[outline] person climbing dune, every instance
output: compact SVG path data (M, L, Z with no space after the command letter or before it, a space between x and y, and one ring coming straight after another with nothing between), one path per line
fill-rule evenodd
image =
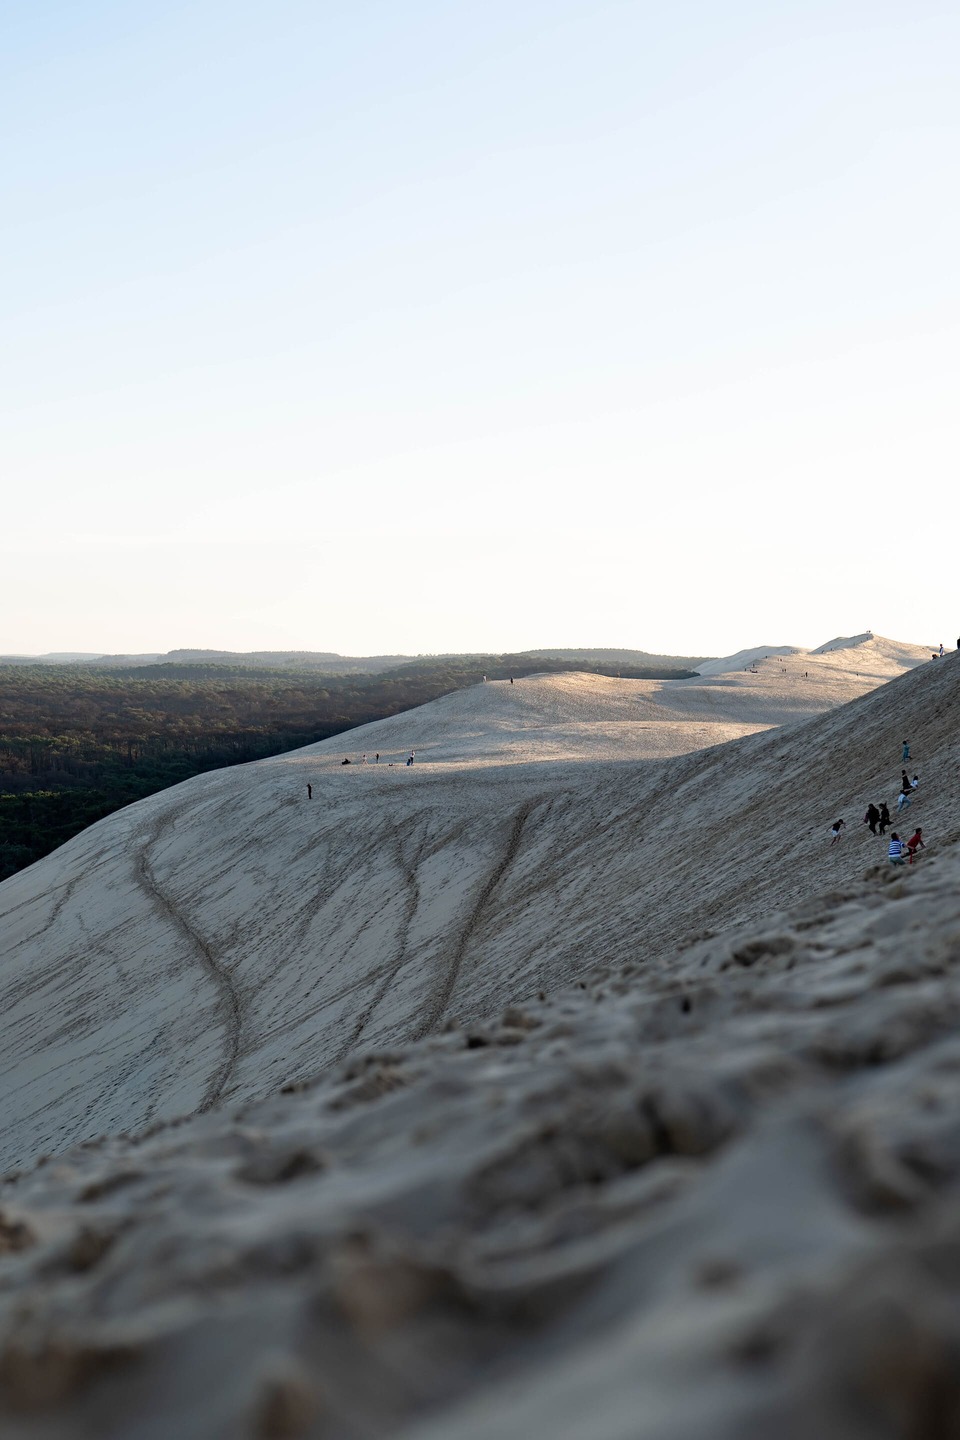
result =
M904 845L896 832L892 832L890 839L888 854L889 862L893 865L901 866L906 864L903 854Z
M831 846L837 843L842 837L842 832L845 827L845 823L842 818L835 822L830 832L832 836Z
M891 816L886 802L882 802L880 806L880 815L878 825L878 832L881 837L885 835L886 829L891 825Z
M863 818L863 823L867 824L872 834L877 836L877 823L880 819L880 812L875 804L870 803Z

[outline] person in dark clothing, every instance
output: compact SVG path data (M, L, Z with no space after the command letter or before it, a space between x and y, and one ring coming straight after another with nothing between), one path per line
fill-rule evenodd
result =
M877 823L880 819L880 812L875 804L871 803L868 807L864 817L864 823L868 825L870 831L873 835L877 835Z
M891 823L891 818L888 807L887 802L882 802L880 806L880 811L878 825L878 833L882 837Z
M312 784L308 782L307 787L308 799L312 799Z
M841 818L832 826L831 831L832 838L831 842L831 846L837 843L842 837L842 831L845 827L845 821Z

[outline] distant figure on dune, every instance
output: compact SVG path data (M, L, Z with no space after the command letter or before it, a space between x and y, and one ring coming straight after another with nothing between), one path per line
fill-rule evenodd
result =
M409 756L405 763L407 766L411 766L414 764L415 756L415 751L411 751Z
M345 758L341 761L341 765L349 765L351 762L349 758Z
M871 803L868 807L862 822L867 824L872 834L877 835L877 823L880 819L880 812L876 805Z
M897 798L897 808L898 812L904 808L909 808L911 804L911 797L913 788L910 781L905 772L903 772L901 790Z
M375 763L379 763L380 756L380 752L376 752L375 755Z
M880 806L879 831L879 835L882 837L891 823L891 817L886 802L882 802Z
M312 799L312 784L308 782L307 789L308 799Z
M939 648L939 657L942 658L944 654L944 647L941 641Z
M907 761L910 757L910 748L907 740L902 740L902 761Z
M845 823L843 819L839 819L831 829L832 840L831 841L831 846L835 844L841 839L842 831L845 827Z
M925 848L925 843L922 839L922 829L918 826L915 833L906 843L909 854L909 864L913 864L915 853L918 848Z
M911 780L911 789L915 791L919 788L919 776L915 773Z
M890 838L888 856L889 860L892 865L904 865L906 862L903 855L904 846L897 833L893 832Z
M514 683L514 679L511 675L510 680L511 687Z

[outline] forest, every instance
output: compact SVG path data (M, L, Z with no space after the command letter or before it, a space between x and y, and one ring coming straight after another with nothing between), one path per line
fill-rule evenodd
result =
M514 655L472 655L421 659L378 674L327 675L308 671L212 663L168 663L97 669L91 665L0 664L0 881L42 857L89 825L125 805L208 770L255 760L306 745L419 705L482 680L572 669L570 661ZM696 672L675 669L625 666L578 658L575 669L634 678L682 678Z

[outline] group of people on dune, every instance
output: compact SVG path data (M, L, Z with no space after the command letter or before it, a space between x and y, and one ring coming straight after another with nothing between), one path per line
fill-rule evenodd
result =
M922 828L918 826L910 839L903 841L897 832L890 832L888 856L889 863L896 866L913 863L917 850L926 848L922 836ZM885 801L878 806L871 801L862 820L873 835L884 837L892 822L888 806ZM910 807L914 792L919 788L919 774L909 776L907 770L903 768L901 776L901 787L897 797L897 812ZM846 827L844 819L838 819L831 828L831 846L839 842ZM908 740L902 740L902 761L910 759L910 747Z

